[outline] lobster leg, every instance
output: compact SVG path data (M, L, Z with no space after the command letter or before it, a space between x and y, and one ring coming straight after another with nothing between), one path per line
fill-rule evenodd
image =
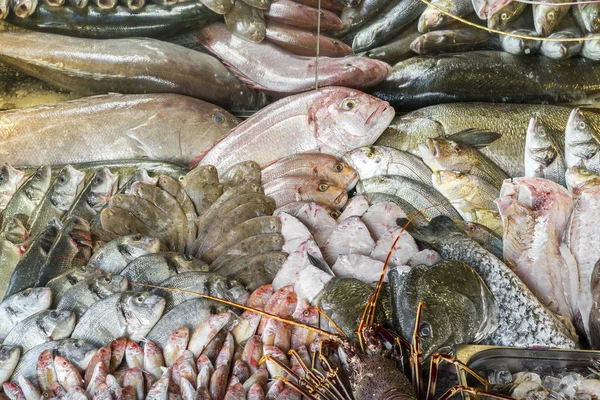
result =
M435 391L436 389L437 375L439 371L439 366L442 360L455 365L458 377L462 371L466 372L478 380L484 387L487 391L489 385L488 381L463 363L457 360L453 356L438 353L434 353L431 357L429 377L429 383L427 393L426 400L434 400Z

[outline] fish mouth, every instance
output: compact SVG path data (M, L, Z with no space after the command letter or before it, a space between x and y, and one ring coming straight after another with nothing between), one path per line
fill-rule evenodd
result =
M373 111L369 116L365 122L365 124L366 124L370 125L375 118L379 119L379 117L389 109L390 105L388 104L382 104Z
M348 197L346 191L341 191L343 192L334 199L334 204L338 205L344 203L344 201L347 201Z

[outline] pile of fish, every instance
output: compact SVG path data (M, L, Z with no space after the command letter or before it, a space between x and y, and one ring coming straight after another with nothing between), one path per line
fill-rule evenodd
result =
M512 374L508 371L497 370L493 372L490 380L493 384L494 392L507 394L516 399L551 398L563 398L567 399L592 398L600 391L600 382L597 372L581 371L582 373L568 371L555 374L541 374L525 371Z

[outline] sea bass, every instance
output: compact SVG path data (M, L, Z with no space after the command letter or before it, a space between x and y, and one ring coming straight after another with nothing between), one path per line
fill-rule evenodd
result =
M203 101L179 95L168 94L129 95L110 94L50 105L0 112L0 135L3 145L0 151L0 158L14 166L50 164L60 164L145 157L186 164L200 155L238 123L237 119L222 109ZM40 153L39 147L46 150Z
M211 165L224 170L241 161L252 160L263 166L284 157L297 153L320 152L340 157L346 152L357 147L372 144L386 127L394 116L394 110L385 102L355 90L338 87L328 87L306 93L288 97L266 107L246 120L210 149L206 156L199 158L200 165ZM265 149L264 144L268 142L277 144Z

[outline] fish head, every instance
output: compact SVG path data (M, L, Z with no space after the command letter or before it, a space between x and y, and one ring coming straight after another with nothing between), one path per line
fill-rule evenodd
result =
M65 339L59 343L57 350L57 354L71 361L75 366L81 370L85 370L87 367L90 361L98 349L90 343L84 340L70 339Z
M11 313L17 317L22 314L32 315L40 311L43 311L49 309L52 301L52 293L50 288L44 287L36 287L30 288L17 293L5 300L4 304L5 304L11 309Z
M600 147L600 140L595 126L593 126L586 116L583 110L579 108L574 108L568 119L565 132L565 151L567 154L584 160L588 160L596 155Z
M382 146L362 146L346 153L343 157L344 161L349 164L350 167L357 171L361 179L365 179L375 176L387 174L388 166L391 161L391 158L387 149L389 148Z
M180 143L184 144L181 149L183 160L200 160L199 153L197 146L192 145L195 143L202 142L201 137L209 134L213 137L217 138L221 138L225 136L235 127L239 124L239 120L228 112L216 106L206 112L210 114L210 125L206 130L202 131L195 129L186 129L181 132ZM203 148L202 151L208 150ZM216 134L212 132L218 132Z
M346 204L348 197L346 190L336 186L332 183L328 181L320 179L316 179L316 180L309 182L310 188L307 190L314 193L315 199L319 202L327 203L328 204L333 204L337 208L342 208Z
M534 25L538 33L539 31L541 36L545 37L552 33L560 22L560 13L556 7L538 6L534 8Z
M479 159L475 149L470 146L464 144L460 144L452 140L429 138L423 143L419 145L419 154L425 163L432 171L447 170L453 170L468 173L475 166L479 164Z
M10 369L12 365L13 370L18 363L20 358L21 353L21 349L16 346L0 346L0 371L5 368ZM9 376L12 370L9 370Z
M463 222L463 228L466 234L472 239L479 243L489 243L493 237L494 233L487 227L481 224L473 222Z
M87 201L88 205L97 212L100 212L103 207L107 204L113 194L117 193L119 177L118 173L113 173L106 167L102 167L97 170L94 175L90 184L90 196L88 196Z
M435 189L441 192L450 200L454 200L466 197L472 190L476 189L473 184L473 182L468 175L458 171L450 171L440 170L433 173L432 182Z
M35 201L41 201L46 192L50 185L51 181L51 169L48 165L43 165L38 168L34 174L30 177L28 181L23 184L24 186L23 188L28 198Z
M48 338L54 340L58 340L68 338L74 329L76 321L76 315L72 311L66 310L53 310L40 315L38 322L38 326L44 331Z
M190 255L177 253L170 257L166 258L168 264L178 273L183 273L195 271L203 271L208 272L208 265L202 261Z
M80 193L83 187L86 173L79 171L70 165L66 165L59 173L56 178L52 188L52 197L54 204L69 202L70 205L76 196Z
M424 33L433 30L444 22L445 18L444 14L436 10L429 6L421 15L418 22L418 31ZM440 7L439 3L437 7ZM448 5L444 6L448 7ZM451 8L444 8L449 9Z
M321 151L327 153L339 156L352 149L374 143L387 127L393 118L395 113L394 109L387 102L356 90L338 87L328 87L320 90L322 95L308 109L308 120L314 131L315 139L320 143Z
M217 292L223 293L227 293L229 300L236 302L236 303L245 304L248 299L250 295L238 281L219 275L214 275L212 279L213 284L217 286Z
M576 195L580 194L585 187L592 186L600 185L600 176L595 174L589 170L584 166L582 160L578 164L570 168L568 168L565 174L565 178L567 186L570 192Z
M91 286L91 290L101 299L105 298L115 293L126 291L128 287L128 281L125 276L119 275L107 274L107 275L95 278Z
M19 185L23 180L25 173L21 171L14 168L8 164L4 164L0 171L0 193L14 193Z
M598 32L600 29L600 10L597 6L597 4L585 4L581 9L581 15L587 30L590 32Z
M120 237L116 239L116 244L120 253L128 262L147 254L158 253L161 249L161 244L160 239L139 234L134 234Z
M190 332L188 328L184 327L184 328L175 329L169 339L169 343L183 343L187 344L190 336Z
M491 16L489 16L487 22L488 28L493 29L503 30L509 26L523 11L525 8L526 4L515 1L512 1L497 11L498 12L493 13L493 9L490 9L491 13Z
M346 162L338 159L332 156L333 157L327 157L322 164L320 162L316 167L318 176L326 176L335 184L347 190L351 190L356 184L359 178L358 172Z
M412 41L410 45L410 49L417 54L422 54L422 49L426 48L425 47L425 43L426 37L425 35L421 35Z
M525 163L528 164L532 161L545 167L549 166L556 158L558 154L549 137L550 133L544 123L537 117L532 117L529 123L526 135L526 156Z
M5 231L5 239L15 244L19 244L24 243L27 239L29 235L28 231L25 227L23 223L18 217L12 217L7 220Z
M126 292L121 298L120 304L127 326L127 336L134 341L139 341L143 339L160 318L166 305L165 299L160 296L146 292Z

